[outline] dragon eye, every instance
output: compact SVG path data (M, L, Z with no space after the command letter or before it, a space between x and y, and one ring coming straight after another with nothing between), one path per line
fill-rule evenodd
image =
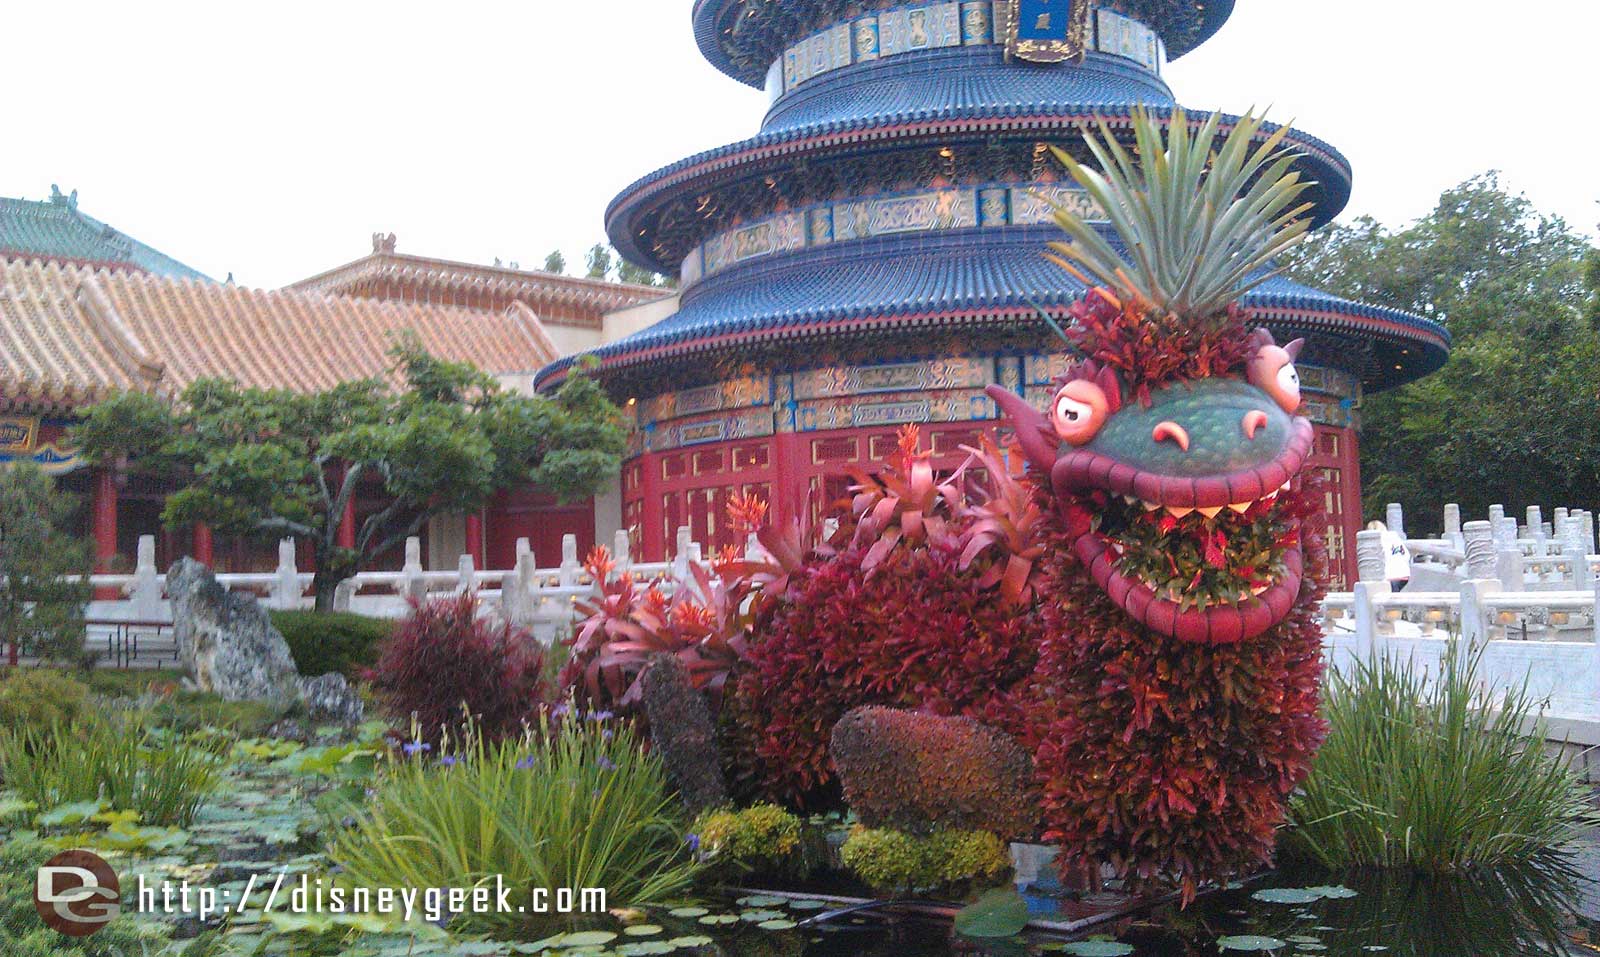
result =
M1265 392L1286 412L1293 414L1299 409L1301 402L1301 389L1299 377L1291 354L1283 348L1275 345L1267 345L1262 348L1254 359L1248 364L1247 376L1250 383Z
M1080 379L1066 383L1057 393L1051 411L1052 424L1059 437L1072 445L1084 445L1095 436L1107 418L1109 405L1106 395L1100 386L1087 380Z

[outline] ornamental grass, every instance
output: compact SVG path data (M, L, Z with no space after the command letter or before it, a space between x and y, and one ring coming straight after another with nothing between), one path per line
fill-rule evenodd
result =
M395 762L364 805L344 805L330 813L328 856L342 868L342 879L349 887L383 888L493 887L498 876L511 891L513 907L527 907L527 914L457 914L449 926L452 932L508 932L581 916L535 914L529 894L534 889L605 888L609 907L645 905L669 900L688 889L697 870L661 760L644 752L631 729L596 715L545 713L524 738L490 743L478 735L452 750L447 744L437 756L420 741L405 749L413 757Z
M1456 872L1479 865L1533 864L1563 847L1580 828L1596 823L1586 787L1560 760L1547 754L1548 730L1537 701L1523 685L1495 697L1479 683L1480 654L1450 646L1434 679L1425 668L1383 656L1356 662L1348 672L1329 674L1324 709L1331 731L1309 778L1291 806L1287 849L1329 867L1407 868L1432 873Z

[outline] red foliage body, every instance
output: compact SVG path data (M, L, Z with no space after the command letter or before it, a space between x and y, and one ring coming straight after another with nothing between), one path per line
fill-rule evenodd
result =
M737 682L736 721L744 724L735 771L748 791L798 806L821 807L837 799L827 745L834 725L851 708L872 704L983 718L998 707L1008 688L1031 671L1038 637L1038 615L1000 601L997 591L984 586L979 570L961 571L959 539L873 555L869 544L853 544L828 561L811 565L791 577L789 597L762 618ZM864 567L870 556L878 561L869 573Z
M478 618L476 597L466 594L413 606L412 614L380 648L378 661L368 676L388 712L403 721L414 717L424 741L437 742L446 732L459 736L465 724L464 706L473 716L480 733L492 740L517 734L548 698L548 690L542 678L543 649L531 635L505 623L493 624Z
M1305 777L1327 730L1318 713L1322 634L1312 616L1322 595L1326 552L1318 536L1307 533L1304 544L1308 571L1297 604L1282 623L1257 639L1233 645L1198 645L1160 636L1137 625L1098 588L1062 543L1046 547L1035 586L1045 635L1036 671L1018 694L1019 722L1012 728L1033 754L1046 820L1046 840L1060 845L1063 879L1095 875L1106 861L1135 887L1180 886L1187 900L1201 882L1247 873L1269 862L1286 800ZM1294 516L1307 519L1321 492L1280 495Z

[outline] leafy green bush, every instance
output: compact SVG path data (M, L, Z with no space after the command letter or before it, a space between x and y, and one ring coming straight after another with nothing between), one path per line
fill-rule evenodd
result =
M73 941L46 927L40 919L33 902L38 867L58 852L36 841L16 839L0 845L0 953L8 957L124 957L145 952L133 914L126 911L92 936L78 941ZM149 941L148 953L160 952L162 941Z
M88 544L73 526L74 501L32 462L22 462L0 468L0 570L0 646L13 643L26 655L87 667L93 666L84 644L84 614L92 592L85 577L92 568Z
M738 872L781 872L793 870L802 854L803 823L799 817L773 804L759 803L744 809L718 809L700 814L690 829L703 861L718 868Z
M303 611L271 611L272 624L286 640L298 670L303 675L312 677L333 672L341 673L353 682L377 662L378 645L392 634L395 624L389 620L348 613Z
M12 669L0 682L0 728L47 728L56 723L69 723L76 719L88 704L89 690L83 683L64 673L47 669Z
M475 734L464 747L433 760L418 741L406 747L415 757L391 765L366 805L341 804L330 809L328 854L349 886L374 888L463 887L500 876L513 891L515 904L524 905L532 888L605 887L609 906L650 904L668 900L689 888L696 869L661 761L643 751L630 728L577 716L558 721L545 712L531 735L492 743ZM534 915L530 906L528 915L458 915L451 931L507 930L526 923L547 923L558 915ZM332 823L348 815L347 827Z
M245 738L263 736L268 728L287 714L286 708L264 701L225 701L216 694L185 691L174 691L156 698L148 704L144 717L148 725L186 734L208 729L221 729Z
M220 781L221 764L216 756L193 742L170 737L160 738L150 732L142 715L102 716L88 712L72 723L56 723L47 728L23 728L0 733L0 765L7 787L43 811L66 804L99 800L120 811L136 811L146 825L186 827Z
M1011 867L1007 846L994 834L982 831L941 830L925 837L889 829L876 829L856 826L840 849L843 863L869 885L886 890L930 889L970 881L980 884L991 883Z
M1324 709L1332 730L1300 795L1291 803L1287 849L1332 867L1362 866L1403 867L1438 873L1482 865L1526 863L1566 843L1579 825L1592 819L1585 788L1574 774L1541 747L1548 734L1536 702L1523 687L1496 698L1478 684L1478 654L1463 657L1451 646L1435 681L1421 668L1384 657L1356 663L1348 673L1329 673Z

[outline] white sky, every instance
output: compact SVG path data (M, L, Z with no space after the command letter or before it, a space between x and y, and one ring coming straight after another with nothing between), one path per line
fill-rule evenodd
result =
M573 269L602 231L604 207L621 188L654 168L755 132L766 98L715 71L698 55L689 26L690 0L451 0L89 3L82 0L5 0L0 35L0 195L44 198L52 182L80 191L84 211L219 279L231 272L245 285L275 287L365 255L373 231L397 232L400 251L480 262L500 258L533 267L559 246ZM1167 78L1184 104L1202 110L1265 106L1344 151L1356 169L1355 194L1345 217L1364 212L1398 225L1427 212L1441 190L1490 167L1503 170L1508 184L1592 235L1600 214L1600 124L1592 115L1600 3L1587 0L1237 0L1234 16L1214 40L1170 68Z

